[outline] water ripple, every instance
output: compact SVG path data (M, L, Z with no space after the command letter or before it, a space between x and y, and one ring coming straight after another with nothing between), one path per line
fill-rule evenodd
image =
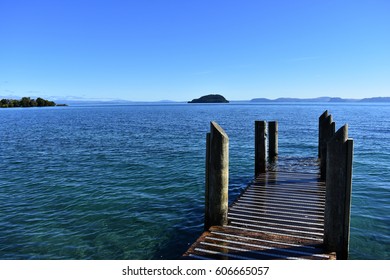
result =
M390 138L388 106L355 106L310 104L260 105L188 106L183 105L151 106L82 107L0 110L0 128L2 140L0 146L0 259L177 259L203 230L205 136L211 120L218 121L230 136L230 179L229 202L233 200L253 177L253 121L257 119L278 120L280 161L273 168L292 171L304 171L317 172L311 168L316 162L318 116L326 109L331 109L338 126L348 121L351 135L355 140L355 150L351 226L351 258L368 259L389 259L389 234Z

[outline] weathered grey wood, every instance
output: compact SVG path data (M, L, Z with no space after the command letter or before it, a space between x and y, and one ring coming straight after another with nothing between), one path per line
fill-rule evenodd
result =
M268 130L269 150L269 159L274 159L278 154L278 122L276 121L270 121L268 125Z
M210 127L210 139L209 162L209 166L208 181L209 185L208 196L208 227L217 225L221 226L227 224L228 198L229 165L229 138L223 129L215 122L211 122Z
M352 151L353 147L352 140L348 141L348 126L345 125L337 131L332 139L327 143L327 163L326 186L325 219L324 245L327 250L336 252L338 259L348 259L349 235L349 225L352 173Z
M255 121L255 177L259 174L267 172L266 171L266 121Z
M320 161L321 179L324 180L326 179L327 157L327 144L330 139L334 136L335 132L335 123L334 123L331 115L328 115L322 122L320 128L321 137L320 156Z
M343 239L344 241L340 258L343 259L348 259L349 250L350 230L350 211L351 207L352 187L352 181L353 159L353 140L348 138L347 143L347 156L346 187L345 191L346 191L345 197L346 197L345 203L344 224L344 232Z
M206 229L207 231L210 226L209 217L209 179L210 159L210 137L211 137L210 133L206 133L206 151L205 170L205 207L204 226L205 231Z
M328 115L328 111L327 110L323 112L323 113L319 118L319 125L318 132L319 130L318 147L318 157L321 158L321 154L322 140L323 142L322 135L322 131L321 126L322 128L322 123Z

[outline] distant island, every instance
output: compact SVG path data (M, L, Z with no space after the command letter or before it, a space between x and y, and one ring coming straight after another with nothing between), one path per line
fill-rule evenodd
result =
M190 103L229 103L229 101L225 99L226 98L221 95L217 94L211 94L209 95L203 96L197 99L192 99L194 100L187 102Z
M24 97L19 100L13 99L1 99L0 102L0 108L4 108L23 107L38 107L59 106L68 106L65 104L58 104L58 106L55 102L47 100L44 99L39 97L35 99L28 97Z

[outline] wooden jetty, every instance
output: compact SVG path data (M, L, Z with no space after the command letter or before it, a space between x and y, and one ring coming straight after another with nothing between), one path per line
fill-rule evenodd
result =
M267 137L268 139L268 160L275 160L278 154L278 122L270 122L267 126L265 121L255 121L255 178L235 201L232 205L228 206L227 200L229 167L228 147L229 141L228 136L218 124L212 121L210 132L207 136L206 161L205 224L205 231L187 251L182 257L193 259L304 259L323 260L348 259L350 200L351 195L353 140L348 139L347 124L335 132L335 125L326 110L319 119L319 157L321 161L321 170L317 173L301 171L297 172L267 171Z

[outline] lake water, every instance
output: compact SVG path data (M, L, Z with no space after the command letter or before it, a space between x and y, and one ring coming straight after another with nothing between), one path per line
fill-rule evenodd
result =
M330 110L338 129L345 123L349 123L349 135L355 142L351 220L350 259L390 259L390 104L370 104L352 103L344 104L320 103L302 104L267 103L255 104L200 105L194 104L141 104L126 106L77 106L48 108L0 109L0 259L177 259L199 235L203 228L205 137L210 121L215 120L224 128L230 138L230 202L234 199L253 177L254 153L254 120L279 120L279 152L285 168L295 168L298 161L311 163L316 160L317 152L318 118L324 110Z

